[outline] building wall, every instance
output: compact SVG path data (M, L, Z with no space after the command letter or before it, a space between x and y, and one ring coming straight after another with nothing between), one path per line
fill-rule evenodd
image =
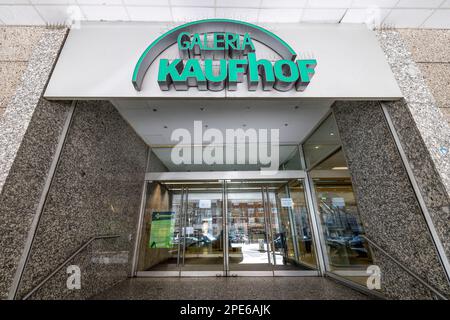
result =
M412 56L412 58L419 68L436 101L436 103L447 120L450 122L450 36L450 30L416 29L400 29L398 30Z
M40 27L0 27L0 77L1 81L0 92L0 117L1 117L15 92L20 82L29 60L32 52L38 43L46 28Z
M386 30L378 33L380 44L385 54L405 99L394 102L384 103L385 110L392 122L393 127L398 138L398 145L403 152L412 175L412 181L417 187L417 193L423 205L423 214L433 238L433 242L440 253L441 260L447 275L447 282L450 272L450 230L447 225L450 218L450 151L450 125L445 119L439 104L427 82L427 77L420 68L421 63L414 62L414 55L410 53L407 43L402 35L402 31ZM432 77L428 76L428 82L436 80ZM440 51L445 49L436 49Z
M95 241L70 263L81 268L81 290L68 291L66 287L67 276L65 267L31 298L86 298L127 277L131 269L131 250L133 246L147 158L147 147L109 102L79 102L71 118L73 107L70 101L47 101L41 97L66 36L67 29L44 29L31 53L23 74L23 79L15 90L0 121L0 299L7 299L18 286L16 298L21 298L88 239L97 235L118 234L121 238ZM53 177L51 168L62 142L65 142ZM64 128L70 123L68 134L64 141ZM26 40L16 39L19 43Z
M80 266L82 281L80 290L67 290L66 285L67 275L65 267L47 284L33 295L33 299L85 299L126 278L130 272L137 221L139 213L147 156L147 146L121 116L112 104L107 101L84 101L77 103L72 121L42 214L20 285L18 296L21 297L27 293L40 281L90 238L99 235L120 235L119 239L97 240L84 252L68 264Z
M26 244L30 234L42 192L59 139L70 109L70 103L64 102L49 102L41 98L52 69L65 38L66 30L45 30L31 54L23 75L24 79L17 88L10 101L6 110L0 118L0 293L0 298L7 298L18 273ZM26 40L16 39L19 43Z
M419 205L385 118L379 102L336 102L332 107L351 175L359 211L367 236L395 258L421 277L438 288L443 292L450 293L450 289L436 249ZM429 299L434 298L430 291L397 266L387 257L371 246L374 256L374 263L381 267L381 290L387 297L399 299Z

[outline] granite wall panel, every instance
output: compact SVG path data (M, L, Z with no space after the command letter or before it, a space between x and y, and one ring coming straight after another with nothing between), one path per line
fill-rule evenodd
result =
M0 92L0 117L1 117L12 98L16 90L22 79L22 76L26 68L33 50L36 46L46 30L44 27L34 27L12 26L0 27L0 77L1 81Z
M450 38L450 34L446 31L414 31L408 30L402 31L386 30L378 32L378 38L397 81L404 96L402 100L394 102L388 102L384 104L390 116L419 188L422 197L430 214L432 222L431 227L436 230L437 238L434 240L441 243L444 250L444 259L450 260L450 229L447 224L450 219L450 127L442 112L445 108L439 109L439 99L448 100L446 73L445 67L440 72L446 77L440 78L431 74L428 63L422 71L419 64L413 60L437 60L441 62L449 61L449 55L445 40ZM427 77L432 80L432 86L440 87L435 92L438 103L427 85ZM437 46L431 50L423 44L427 42ZM439 68L438 64L433 64L432 70Z
M66 140L40 220L30 254L19 289L19 297L24 295L91 237L98 235L118 234L121 238L95 241L88 250L71 262L81 267L82 285L80 290L67 290L66 285L67 275L64 270L54 279L32 297L36 299L75 298L86 298L127 277L130 270L134 242L147 158L147 146L108 101L78 101Z
M24 72L24 79L17 89L4 114L0 118L0 267L0 300L7 297L20 260L46 177L65 121L70 107L70 103L62 102L48 102L41 98L49 76L65 38L66 30L45 30L38 44L31 55L30 60ZM7 55L2 48L1 55Z
M420 276L425 279L443 292L450 293L450 288L448 283L424 217L418 203L380 105L378 102L336 102L332 107L337 123L344 151L352 177L352 182L355 190L358 206L367 236L377 243L394 257ZM431 297L430 293L425 289L419 286L402 270L394 266L388 258L374 250L375 263L381 267L382 277L382 290L388 297L404 299L415 298L426 299Z

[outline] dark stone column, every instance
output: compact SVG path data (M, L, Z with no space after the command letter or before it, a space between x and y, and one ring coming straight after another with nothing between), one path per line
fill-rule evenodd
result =
M450 212L450 126L439 109L418 66L414 61L404 41L396 30L378 31L378 39L404 96L401 101L385 103L386 109L390 116L416 181L422 197L425 203L432 222L431 226L436 232L435 240L441 245L443 254L450 269L450 230L449 226Z
M0 299L6 299L13 283L31 226L36 210L61 133L70 108L70 103L45 101L42 97L45 87L66 35L66 29L61 30L45 30L38 44L32 53L20 84L5 112L0 119Z
M359 210L367 236L378 244L396 259L443 292L449 293L450 289L436 249L404 166L383 113L381 106L378 102L336 102L332 108L336 119L343 148L351 174ZM409 299L414 298L425 299L432 298L432 293L380 252L374 250L374 263L380 266L382 274L382 280L381 284L383 293L392 298Z
M128 276L133 252L135 235L147 159L147 146L121 116L109 101L84 101L77 103L71 124L42 214L30 254L19 289L19 297L23 296L67 258L81 245L93 236L113 234L121 235L118 239L97 240L67 265L78 265L81 270L81 290L68 290L66 286L67 275L65 267L48 283L33 295L33 299L84 299L102 291Z

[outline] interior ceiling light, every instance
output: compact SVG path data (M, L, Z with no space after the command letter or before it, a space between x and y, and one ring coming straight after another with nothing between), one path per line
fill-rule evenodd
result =
M348 170L348 167L342 166L343 167L336 166L338 167L333 167L332 170Z

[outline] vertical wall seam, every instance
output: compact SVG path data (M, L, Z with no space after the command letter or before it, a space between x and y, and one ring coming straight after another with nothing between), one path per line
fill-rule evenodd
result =
M73 101L65 121L63 128L61 132L51 165L49 169L35 213L30 228L15 275L8 295L8 300L12 300L16 298L17 292L29 257L42 213L44 209L48 194L59 163L62 152L67 139L68 132L72 123L74 111L76 106L76 101Z
M150 163L151 148L147 146L147 156L144 176L144 180L142 190L141 201L138 219L133 253L131 273L131 277L135 276L137 272L137 267L139 256L139 248L141 240L143 220L145 211L146 200L147 186L148 181L146 180L145 175L148 171Z
M446 275L447 280L450 284L450 264L441 241L438 235L435 227L427 207L424 199L420 191L420 189L406 155L401 142L385 104L381 103L381 106L390 131L393 137L396 146L401 158L403 164L406 170L409 179L423 215L426 223L431 235L431 237L437 251L439 259Z

